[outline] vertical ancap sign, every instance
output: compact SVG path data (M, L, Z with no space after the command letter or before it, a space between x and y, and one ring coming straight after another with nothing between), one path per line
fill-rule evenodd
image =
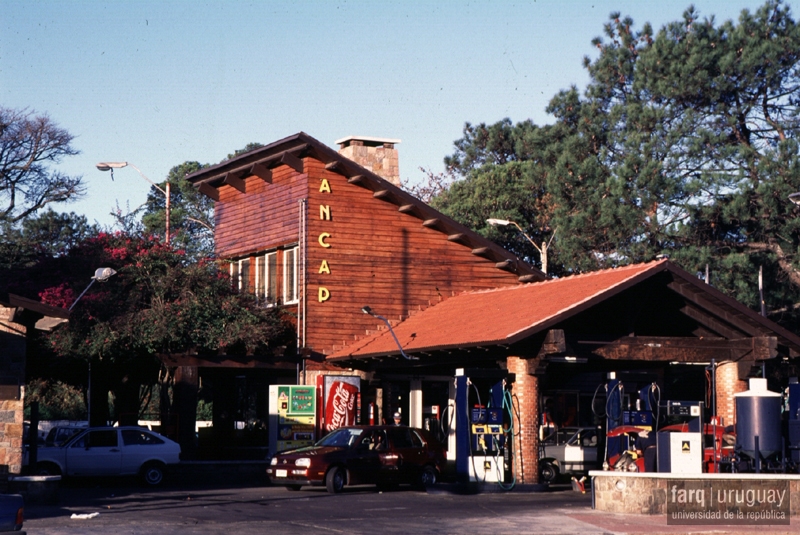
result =
M321 204L319 208L320 220L327 221L331 221L331 214L330 205L326 205ZM318 301L321 303L330 299L330 292L325 286L319 286L318 291ZM323 249L328 249L332 246L325 241L332 236L327 232L322 232L318 238L318 243ZM322 179L319 190L320 193L324 193L331 194L331 190L330 185L327 179ZM330 274L330 268L326 259L323 259L319 269L319 274Z

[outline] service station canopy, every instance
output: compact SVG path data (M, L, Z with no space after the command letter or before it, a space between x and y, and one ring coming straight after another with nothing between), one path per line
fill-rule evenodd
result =
M800 337L725 295L667 260L663 260L512 287L464 293L450 298L410 317L393 327L398 343L386 329L365 337L327 357L329 362L361 369L373 369L401 359L398 342L406 354L418 356L418 361L406 361L410 366L470 360L489 360L512 356L528 357L530 373L542 373L548 362L582 362L599 359L612 360L691 363L732 361L739 362L742 374L757 362L781 356L795 357L800 355Z

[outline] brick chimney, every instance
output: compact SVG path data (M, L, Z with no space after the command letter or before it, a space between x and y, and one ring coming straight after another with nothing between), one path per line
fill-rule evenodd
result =
M339 146L339 153L394 184L400 186L398 150L394 146L402 140L362 136L349 136L335 141Z

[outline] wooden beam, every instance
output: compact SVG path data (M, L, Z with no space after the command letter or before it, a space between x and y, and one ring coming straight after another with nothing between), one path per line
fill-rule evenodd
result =
M417 209L416 205L412 204L406 204L398 207L398 211L405 214L411 214L416 213Z
M751 336L756 336L764 334L761 330L729 312L703 297L698 293L691 291L689 285L670 282L667 286L674 291L692 303L703 309L704 309L738 329Z
M230 172L226 174L224 179L224 183L229 185L233 187L242 193L246 193L246 185L245 181L240 178L237 173Z
M471 253L474 255L483 257L487 257L490 252L490 251L489 247L478 247L480 248L476 248L472 249Z
M373 197L377 199L385 200L389 200L391 197L391 192L388 190L378 190L373 193Z
M256 163L251 166L249 170L249 174L257 176L265 182L271 184L273 179L271 170L264 165L260 163Z
M219 191L215 188L206 183L200 183L197 187L198 191L204 195L214 200L215 201L219 202Z
M735 339L744 337L747 333L734 329L723 323L701 310L692 305L687 305L679 309L683 314L696 321L701 325L723 337L729 339Z
M347 182L353 184L362 185L365 181L365 177L362 175L355 175L347 179Z
M708 362L713 359L717 361L736 361L746 358L750 360L767 360L777 355L777 337L766 337L743 338L734 340L669 337L625 337L595 349L593 353L606 359L615 360L698 362Z
M288 152L284 152L280 159L280 163L285 164L292 168L299 173L303 173L303 164L302 160L293 154Z
M565 353L567 349L565 334L563 329L552 329L548 330L539 355L556 354Z
M513 267L513 261L510 259L506 259L495 263L495 268L500 269L505 269L507 270Z
M447 240L451 242L461 243L462 244L467 244L469 240L467 236L463 233L456 233L448 235Z
M427 228L434 228L438 226L441 222L441 220L437 218L432 218L424 221L423 221L422 225Z
M523 275L519 277L518 276L518 281L522 283L525 283L538 282L542 280L542 278L535 275L529 274L527 275Z
M326 163L325 165L325 169L329 171L340 172L342 169L342 165L341 161L337 160L336 160Z

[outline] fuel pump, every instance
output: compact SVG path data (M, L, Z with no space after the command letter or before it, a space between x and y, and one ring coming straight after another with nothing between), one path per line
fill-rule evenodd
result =
M617 427L623 425L623 416L622 412L624 391L624 386L616 377L615 372L609 372L606 387L606 406L605 410L606 422L606 436ZM606 451L605 460L620 454L625 448L623 436L610 437L606 439Z
M510 443L506 445L505 427L506 413L504 406L507 373L493 370L466 370L460 369L456 373L456 467L459 480L463 482L481 482L502 483L511 479L508 474L510 463ZM488 390L482 390L479 385L493 384Z

